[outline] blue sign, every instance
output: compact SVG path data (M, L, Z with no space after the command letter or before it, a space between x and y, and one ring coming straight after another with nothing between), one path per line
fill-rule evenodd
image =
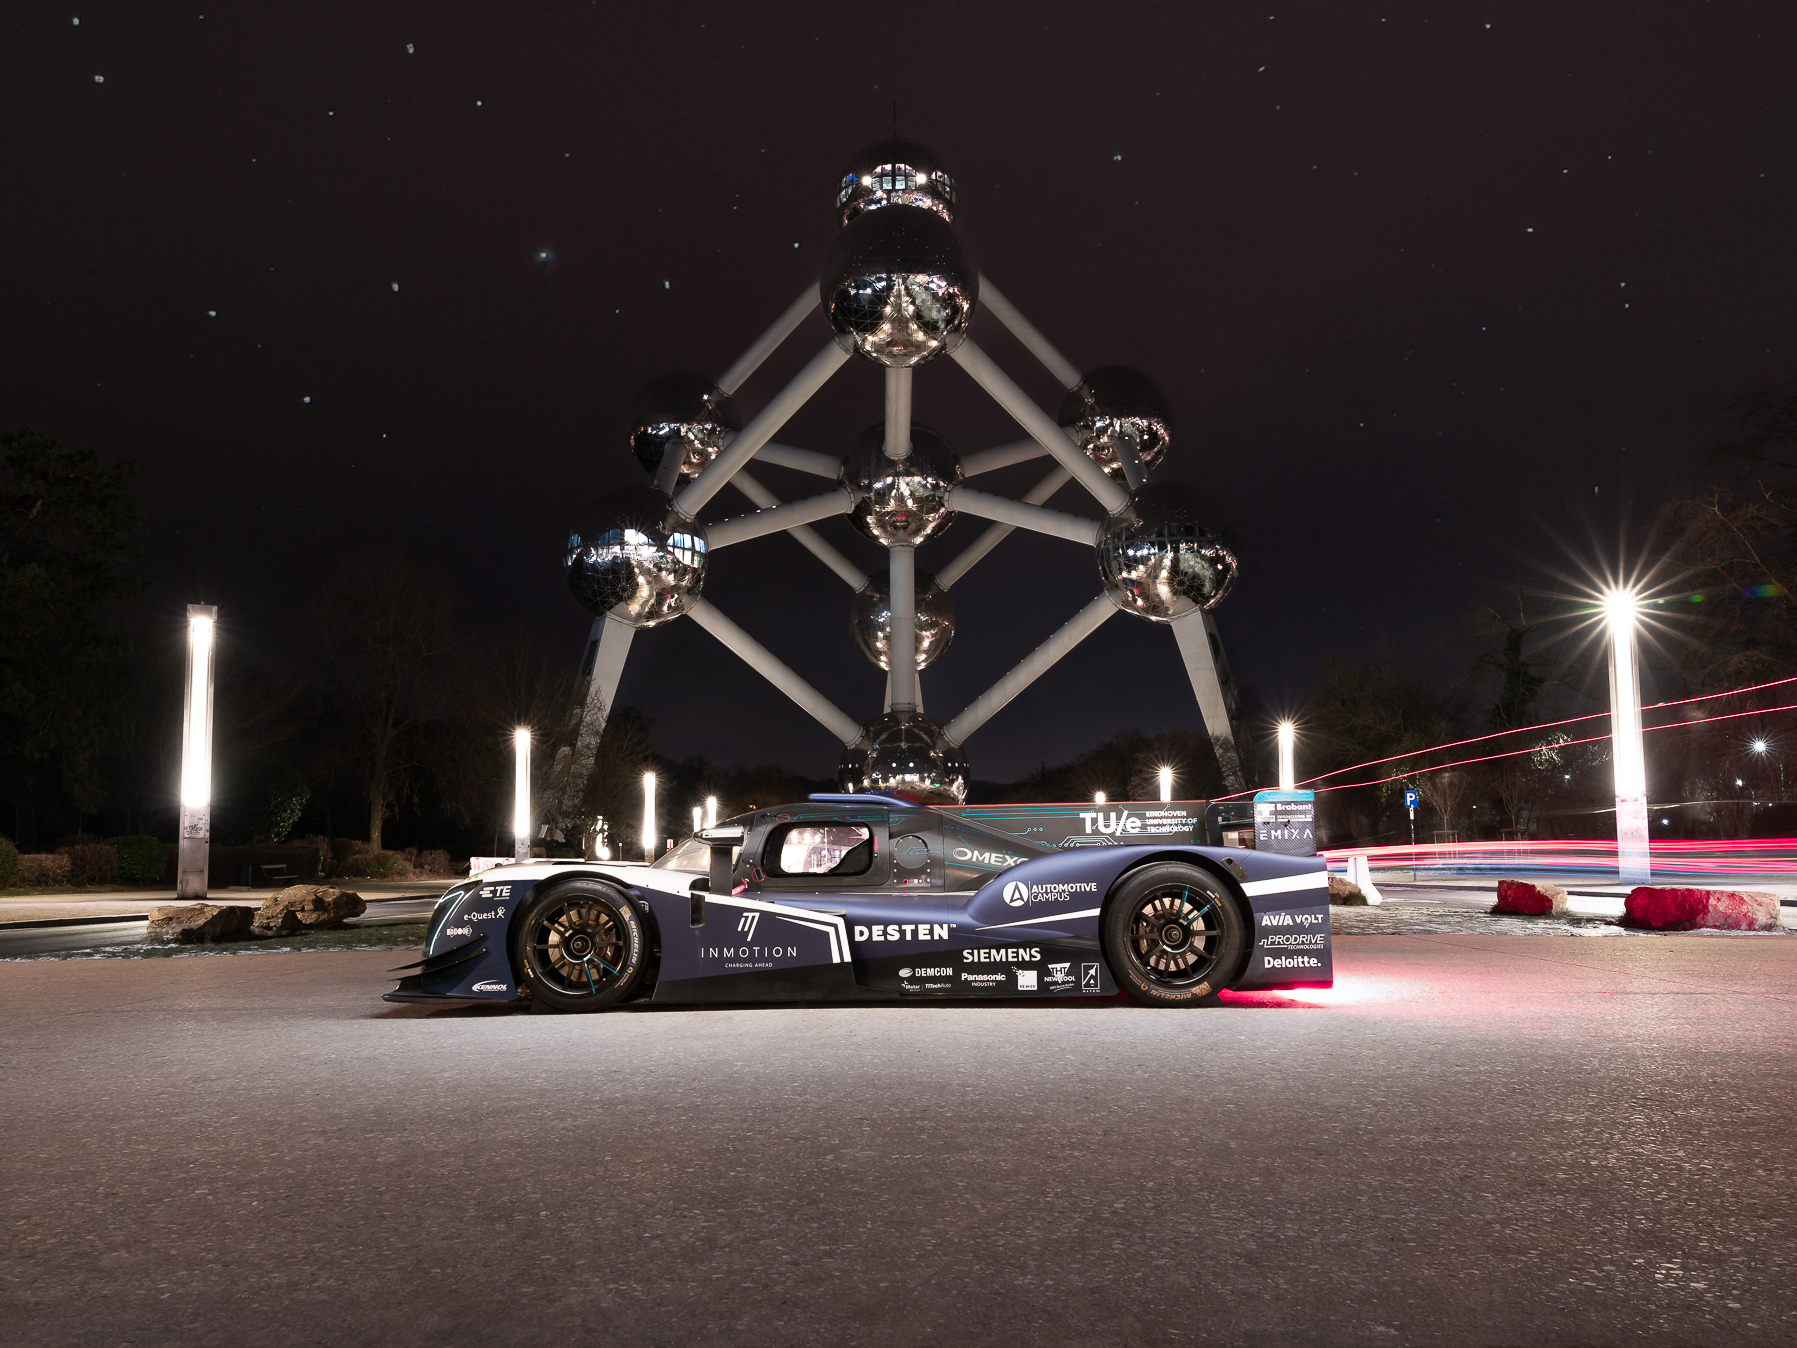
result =
M1406 808L1410 810L1414 810L1419 800L1419 793L1414 789L1407 789L1404 793L1404 799Z

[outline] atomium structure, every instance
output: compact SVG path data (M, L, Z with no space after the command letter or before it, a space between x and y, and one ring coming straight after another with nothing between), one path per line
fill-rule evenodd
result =
M564 561L570 592L594 617L579 706L550 780L566 820L592 768L606 713L636 632L684 617L699 624L839 738L842 789L894 793L928 803L960 803L969 779L965 740L1053 664L1118 612L1171 628L1227 781L1242 786L1235 745L1239 715L1211 613L1233 586L1238 565L1227 526L1202 490L1155 476L1169 457L1175 418L1148 376L1114 364L1081 374L974 268L956 227L959 193L937 155L925 146L895 139L874 143L855 156L837 184L839 228L819 279L720 377L675 373L654 381L633 404L630 449L654 484L616 490L592 503L571 527ZM957 620L952 587L1017 527L1093 549L1098 593L1013 669L946 723L923 712L919 674L949 647ZM784 531L850 585L850 634L863 655L888 674L881 714L861 721L838 708L702 595L717 552ZM957 362L1018 424L1026 439L961 456L939 432L911 417L915 371L941 359ZM794 447L773 439L796 411L852 358L884 367L884 415L834 452ZM967 334L983 304L1067 390L1055 417L1036 405ZM734 396L767 357L821 311L831 337L797 376L745 422ZM887 551L885 574L869 576L810 526L836 515ZM978 537L932 575L916 566L916 548L943 533L959 514L989 522ZM968 485L978 475L1037 457L1055 465L1021 500L1012 500ZM829 485L809 499L780 502L747 471L760 461L828 479ZM1047 501L1073 483L1097 505L1099 517L1050 508ZM755 509L721 518L710 507L727 486Z

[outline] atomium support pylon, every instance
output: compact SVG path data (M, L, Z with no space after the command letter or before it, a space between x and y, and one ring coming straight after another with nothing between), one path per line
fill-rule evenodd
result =
M840 180L836 201L842 224L820 277L716 383L695 375L668 375L647 387L635 404L630 448L655 484L618 490L593 501L570 530L565 561L570 591L595 617L582 669L583 688L552 774L555 815L570 820L592 767L604 720L635 632L688 616L788 695L843 742L839 773L843 789L895 792L930 803L959 803L969 780L963 742L1033 681L1118 611L1171 627L1226 780L1240 790L1239 710L1211 613L1234 584L1238 562L1218 511L1203 491L1151 475L1165 463L1174 433L1172 412L1148 376L1116 365L1081 374L973 266L955 227L958 192L934 152L912 142L887 139L858 153ZM951 642L956 618L951 588L1016 527L1093 548L1102 591L996 684L945 724L923 712L918 676ZM856 645L889 675L882 713L863 722L848 716L702 596L705 574L718 550L777 532L790 534L856 591L850 617ZM1027 439L960 457L939 432L911 418L914 370L944 356L957 362L1021 427ZM854 437L840 456L781 444L772 437L845 362L857 356L885 367L884 417ZM1043 411L967 335L979 304L984 304L1067 389L1056 418ZM820 307L832 337L791 382L745 423L733 397L754 371ZM837 514L888 551L887 576L873 580L809 526ZM979 537L933 575L916 566L916 548L944 531L958 513L992 521ZM1045 455L1057 465L1019 501L968 486L981 473ZM782 503L746 471L756 460L828 478L831 485L808 499ZM1074 481L1102 508L1102 519L1049 508L1048 500ZM747 514L701 523L701 514L728 484L756 508Z

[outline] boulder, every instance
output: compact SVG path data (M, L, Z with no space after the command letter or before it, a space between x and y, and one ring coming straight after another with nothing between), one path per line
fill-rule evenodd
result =
M1644 887L1634 888L1627 897L1621 925L1659 930L1691 930L1701 928L1752 931L1775 931L1781 929L1778 898L1769 892Z
M254 934L261 937L283 936L306 930L342 928L346 919L360 915L366 911L366 904L358 894L328 886L298 885L281 890L265 901L255 915Z
M1363 906L1367 905L1367 898L1359 887L1340 876L1329 874L1327 878L1329 901L1332 905Z
M1564 888L1547 883L1506 879L1498 881L1497 900L1491 912L1497 914L1548 915L1562 917L1567 915L1568 894Z
M196 903L185 905L167 905L152 907L149 913L148 939L192 943L214 943L250 939L255 910L245 905L218 905Z

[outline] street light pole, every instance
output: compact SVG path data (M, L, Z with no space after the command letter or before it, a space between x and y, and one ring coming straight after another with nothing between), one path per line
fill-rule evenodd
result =
M1611 638L1611 677L1613 765L1618 853L1618 877L1622 883L1647 883L1651 877L1643 738L1637 655L1635 639L1637 599L1633 591L1612 591L1605 596L1605 607Z
M530 776L531 732L523 727L514 731L515 763L514 846L514 860L520 862L528 860L530 851Z
M656 850L656 824L655 803L656 773L644 773L643 781L644 791L644 807L641 839L645 861L655 860Z
M181 899L205 899L208 885L210 824L210 784L212 749L216 606L188 605L188 654L183 709L183 740L176 894Z
M1295 772L1294 751L1295 727L1291 721L1281 721L1277 728L1279 789L1283 791L1291 791L1295 789Z

